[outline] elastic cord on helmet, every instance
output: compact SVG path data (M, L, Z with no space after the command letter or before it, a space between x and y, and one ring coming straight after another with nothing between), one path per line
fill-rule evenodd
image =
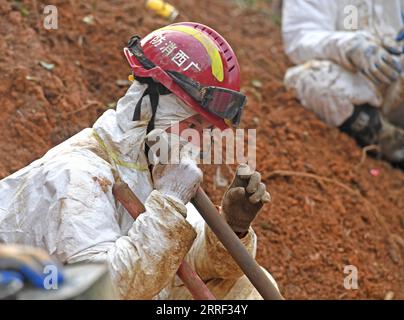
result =
M159 83L158 83L151 78L146 78L136 77L137 81L143 84L149 85L136 105L132 120L137 121L141 119L141 106L143 99L146 95L149 95L152 112L152 116L148 124L147 133L148 133L154 129L155 116L159 102L159 95L166 95L171 93L168 89ZM151 69L155 67L154 63L145 57L141 49L140 44L140 37L135 36L130 39L128 43L128 47L130 51L139 61L146 69Z
M137 81L144 84L148 85L147 89L144 92L142 96L137 103L134 112L132 120L137 121L141 119L141 107L143 99L146 95L149 95L150 103L152 111L152 115L148 123L146 134L150 133L155 127L155 117L157 109L159 102L159 98L160 94L164 95L172 93L166 88L159 83L157 83L151 78L142 78L136 77ZM145 148L145 154L148 155L149 151L149 147L146 143Z
M152 111L152 116L148 124L147 133L148 133L154 129L155 116L159 102L159 95L166 95L171 93L169 90L159 83L157 83L151 78L142 78L136 77L137 81L143 84L147 84L148 86L144 92L142 96L137 103L135 108L132 120L137 121L141 119L141 105L144 97L149 95L150 102Z

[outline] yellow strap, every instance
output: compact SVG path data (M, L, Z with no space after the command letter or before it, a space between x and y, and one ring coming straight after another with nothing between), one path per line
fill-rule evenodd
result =
M223 63L219 51L211 39L204 34L198 30L188 26L180 26L169 26L161 28L160 30L170 30L182 32L187 34L193 37L201 43L205 48L211 60L212 70L213 75L218 81L223 82L224 78L224 72Z
M121 160L117 154L114 151L107 147L107 146L94 128L93 127L92 134L93 136L97 141L102 149L107 153L109 157L114 163L116 165L127 168L134 169L138 171L147 171L149 170L147 166L142 166L136 163L126 162Z

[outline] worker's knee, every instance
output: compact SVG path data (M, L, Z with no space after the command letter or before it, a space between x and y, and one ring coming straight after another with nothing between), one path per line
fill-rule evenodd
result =
M289 89L298 91L297 94L306 94L313 90L322 90L326 88L329 91L335 90L335 86L330 86L335 80L336 77L342 74L350 72L342 67L330 61L311 60L304 64L289 68L286 73L284 81L287 88Z
M381 97L377 90L370 81L358 74L353 73L337 64L330 61L324 61L312 60L305 64L291 68L287 72L285 78L285 84L287 88L291 90L306 108L314 112L320 119L333 126L339 126L352 115L353 111L355 105L368 103L378 107L381 103Z

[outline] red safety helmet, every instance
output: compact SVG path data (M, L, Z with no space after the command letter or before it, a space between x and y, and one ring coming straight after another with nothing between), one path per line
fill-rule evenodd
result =
M202 24L190 22L183 22L166 26L151 33L141 40L137 37L133 37L124 49L124 53L133 71L135 78L140 79L153 79L154 82L159 83L182 100L191 108L200 114L217 127L223 130L231 126L238 126L247 97L240 93L240 70L237 58L231 47L222 36L212 29Z

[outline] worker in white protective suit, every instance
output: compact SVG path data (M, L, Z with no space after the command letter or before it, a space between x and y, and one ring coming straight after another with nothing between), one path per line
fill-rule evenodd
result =
M261 299L258 293L189 201L193 196L202 179L202 174L192 158L184 156L177 164L156 164L150 171L145 142L148 133L154 129L170 130L173 122L179 122L179 127L199 130L214 125L222 129L238 124L246 98L239 91L239 69L236 57L227 42L215 31L201 24L183 23L159 29L141 40L137 37L132 38L125 50L125 54L132 67L136 79L118 103L116 110L107 110L93 125L50 150L40 159L0 181L0 242L36 245L64 263L89 262L107 262L116 288L122 299L190 299L191 295L175 274L184 259L191 265L218 299ZM255 255L257 243L256 236L250 225L261 207L271 199L258 173L242 166L222 200L222 214L251 254ZM135 221L111 193L116 180L124 181L147 208ZM239 185L239 179L243 179L246 187ZM266 272L271 281L276 285L270 274Z
M285 77L286 86L293 91L304 106L313 111L323 120L330 125L339 127L357 140L360 145L378 145L381 155L389 161L400 165L404 163L404 69L403 38L404 0L285 0L283 8L283 34L285 51L293 63L299 65L289 69Z

